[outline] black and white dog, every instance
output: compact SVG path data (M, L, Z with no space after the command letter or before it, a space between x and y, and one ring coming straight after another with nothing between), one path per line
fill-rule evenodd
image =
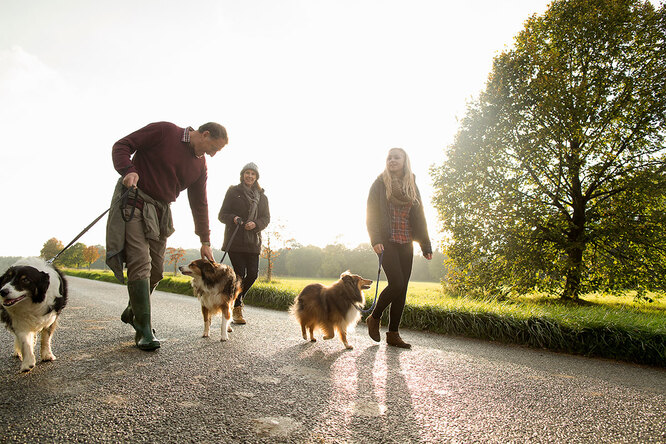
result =
M41 360L46 361L51 361L56 359L51 350L51 339L55 329L57 318L67 302L67 284L61 272L43 260L36 258L26 258L18 261L8 269L0 279L0 295L2 304L0 306L0 319L15 336L15 354L22 362L20 370L26 372L30 371L35 365L34 347L37 334L41 332Z

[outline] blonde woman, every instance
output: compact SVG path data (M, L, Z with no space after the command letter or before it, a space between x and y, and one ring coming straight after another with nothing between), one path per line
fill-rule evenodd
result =
M375 181L371 187L367 204L367 227L373 249L379 255L383 253L382 266L387 277L388 285L379 296L376 306L366 321L370 337L376 342L380 342L380 320L383 312L390 304L389 323L386 339L388 345L411 349L411 345L403 341L399 334L398 330L406 299L406 295L413 262L413 240L419 243L424 257L428 260L432 259L432 250L427 228L421 197L412 172L410 162L406 152L401 148L391 148L388 153L385 170Z

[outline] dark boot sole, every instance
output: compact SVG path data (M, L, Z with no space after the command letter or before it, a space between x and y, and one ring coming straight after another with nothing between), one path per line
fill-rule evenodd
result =
M161 347L161 345L159 344L152 344L138 345L137 343L137 348L138 348L143 351L152 351L157 349Z

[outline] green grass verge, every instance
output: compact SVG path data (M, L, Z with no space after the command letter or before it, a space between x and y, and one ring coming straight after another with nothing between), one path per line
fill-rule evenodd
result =
M508 301L482 301L450 297L443 294L438 284L413 282L410 286L401 326L405 328L511 343L569 353L609 358L651 365L666 366L666 296L654 295L655 304L637 304L632 302L631 295L621 298L596 294L586 296L581 303L567 303L541 295L532 295ZM318 281L324 284L333 283L332 279L319 280L291 278L267 283L259 279L245 297L245 304L280 310L287 310L300 290L309 283ZM157 289L182 294L193 295L189 277L166 275ZM85 278L118 283L110 272L65 269L66 274ZM366 292L366 308L370 307L375 294L375 286ZM386 286L385 282L379 285L379 292ZM386 325L387 311L382 324Z

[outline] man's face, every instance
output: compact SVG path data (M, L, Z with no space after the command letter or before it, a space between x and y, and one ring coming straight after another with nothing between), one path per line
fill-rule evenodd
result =
M204 131L202 135L200 150L200 152L207 154L212 157L218 152L222 150L227 144L227 140L223 138L214 139L208 131Z

